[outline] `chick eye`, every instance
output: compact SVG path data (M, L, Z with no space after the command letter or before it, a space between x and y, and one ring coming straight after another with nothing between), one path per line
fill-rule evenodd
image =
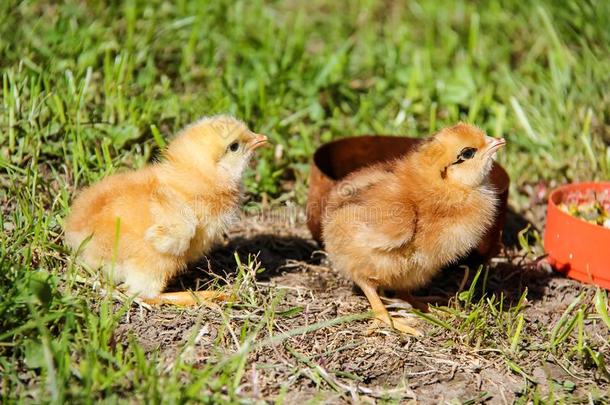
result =
M236 152L239 148L239 144L238 142L234 142L229 145L229 150L233 152Z
M460 153L457 159L466 160L473 158L475 156L477 149L475 148L469 147L465 147Z

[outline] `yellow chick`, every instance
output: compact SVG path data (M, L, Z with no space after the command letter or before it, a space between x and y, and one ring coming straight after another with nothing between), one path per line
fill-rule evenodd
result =
M240 199L242 175L255 149L267 142L267 137L250 131L244 123L232 117L223 115L203 118L183 129L164 151L162 161L139 170L110 176L82 191L75 200L65 224L65 241L90 268L102 268L115 282L124 282L129 293L138 295L150 303L172 303L178 305L191 305L202 299L221 298L220 294L210 291L162 293L170 279L207 253L221 237L228 225L236 216Z
M405 320L391 317L379 298L378 289L384 288L407 294L411 290L424 286L443 267L458 260L476 246L493 222L497 205L496 193L489 183L488 178L496 151L505 144L505 140L488 137L475 126L459 124L442 130L421 144L417 150L398 160L377 165L357 171L343 180L331 194L323 221L323 237L326 249L333 264L359 286L369 300L377 320L406 333L421 334Z

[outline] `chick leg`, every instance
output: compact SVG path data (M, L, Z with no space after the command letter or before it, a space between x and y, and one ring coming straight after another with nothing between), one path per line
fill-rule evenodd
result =
M395 317L391 317L380 298L375 287L368 283L364 282L357 282L357 284L361 289L370 303L377 322L382 322L401 332L416 336L423 336L423 333L409 325L409 321L405 319Z
M229 301L230 299L229 295L216 291L182 291L178 292L162 293L154 297L144 299L142 300L148 304L155 305L168 304L178 306L194 306L200 304L206 305L210 304L214 301Z

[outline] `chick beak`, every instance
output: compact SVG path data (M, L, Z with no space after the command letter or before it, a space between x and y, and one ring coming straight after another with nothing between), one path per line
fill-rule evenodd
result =
M506 141L502 138L485 137L487 138L487 142L486 153L490 155L493 155L499 148L503 147L506 143Z
M266 144L268 140L267 136L260 134L255 134L255 136L249 147L250 150L254 150L257 148Z

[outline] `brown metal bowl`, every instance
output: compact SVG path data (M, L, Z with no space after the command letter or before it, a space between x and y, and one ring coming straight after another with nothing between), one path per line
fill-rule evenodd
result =
M367 135L363 136L343 138L325 144L319 147L314 154L310 172L307 208L307 224L312 236L318 243L323 244L322 238L321 219L330 192L340 180L349 174L361 168L380 162L392 160L408 153L414 149L421 139L405 137ZM493 225L474 252L484 258L488 258L498 253L505 219L509 184L509 177L506 172L498 163L494 163L491 173L491 182L499 193L500 205Z

